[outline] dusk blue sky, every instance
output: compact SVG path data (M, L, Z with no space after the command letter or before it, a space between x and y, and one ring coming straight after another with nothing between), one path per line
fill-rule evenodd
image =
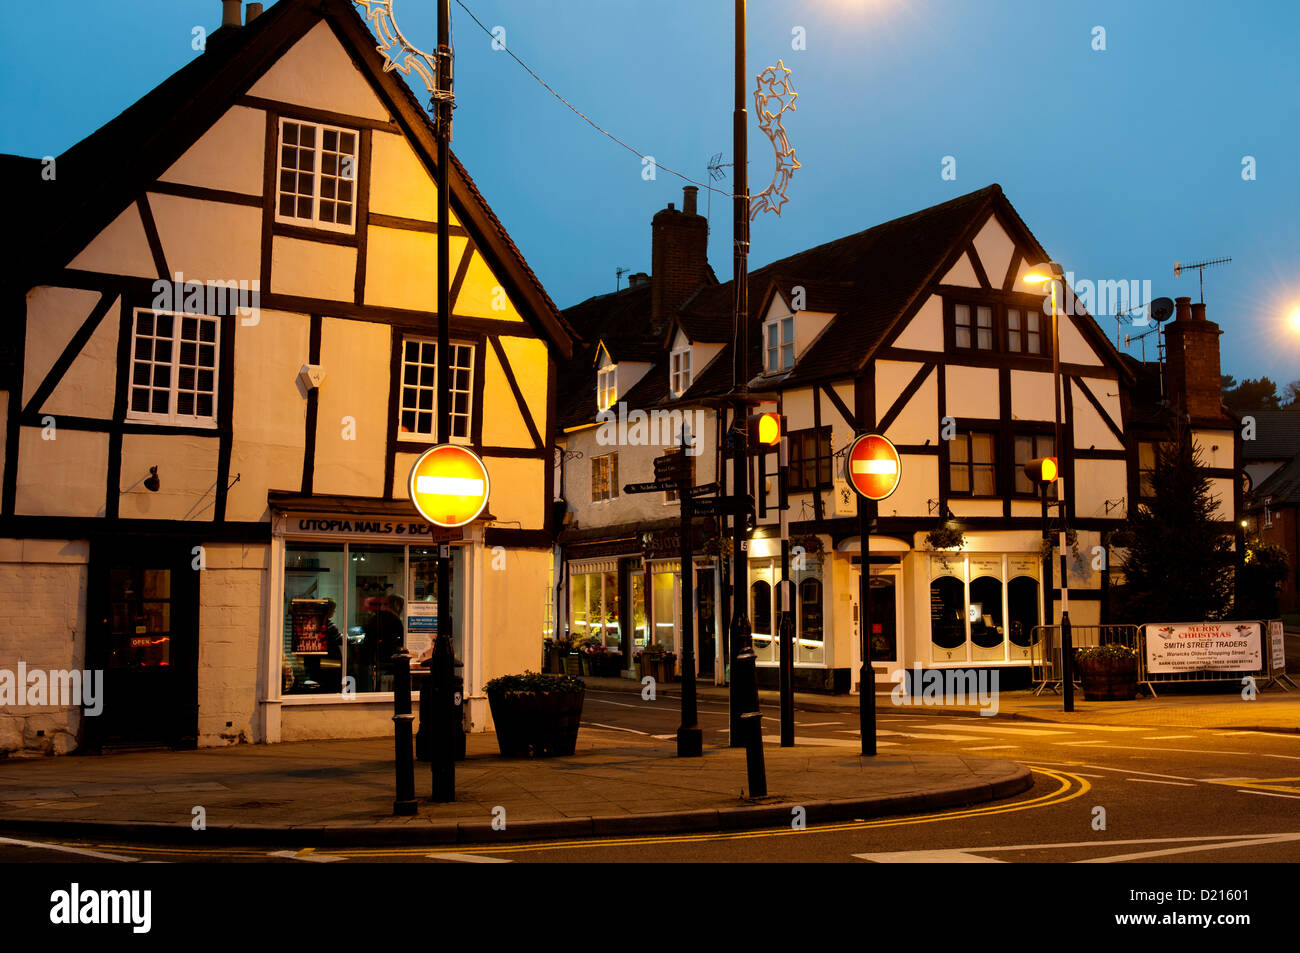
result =
M1155 296L1198 295L1195 276L1174 279L1173 263L1232 256L1233 262L1205 272L1208 316L1223 326L1223 370L1239 377L1270 375L1280 384L1300 378L1300 332L1286 322L1300 302L1300 129L1296 74L1300 5L1292 0L809 0L758 0L750 5L750 73L784 59L800 99L785 124L800 163L783 216L762 215L752 229L752 267L997 182L1052 256L1080 279L1150 280ZM597 133L540 87L453 3L457 108L454 147L559 307L614 289L616 267L650 271L650 216L669 202L680 203L682 182L661 169L655 181L643 181L641 160ZM717 0L465 0L487 26L505 26L508 46L574 104L643 153L701 180L712 153L731 159L732 3ZM193 58L192 28L220 24L220 0L46 0L0 5L0 151L32 156L56 155L101 125ZM434 46L435 0L395 0L397 21L414 43ZM729 202L713 196L710 262L724 281L731 274ZM750 177L755 192L771 177L771 149L752 122ZM956 158L956 181L940 178L944 156ZM1245 156L1255 157L1257 179L1242 180ZM791 49L796 26L806 33L806 50ZM1092 49L1097 26L1105 28L1105 51ZM1114 340L1115 319L1101 317L1101 326Z

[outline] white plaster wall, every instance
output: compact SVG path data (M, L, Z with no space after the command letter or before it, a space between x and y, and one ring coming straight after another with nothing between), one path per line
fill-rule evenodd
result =
M1123 460L1106 460L1076 459L1074 496L1077 515L1082 518L1125 518L1127 513L1127 463ZM1106 513L1104 504L1107 500L1118 501L1125 498L1125 504Z
M356 248L275 236L272 243L272 268L270 282L274 293L351 302L355 299ZM381 259L373 247L368 253L367 266L368 277Z
M436 234L371 226L369 230L366 271L365 300L367 305L430 311L436 310L436 283L437 277ZM461 257L468 242L464 237L450 236L449 240L450 256L453 269Z
M946 275L942 278L940 283L946 285L976 288L982 287L967 254L963 253Z
M500 571L491 569L491 549L482 549L482 618L481 641L483 656L482 678L484 682L499 675L523 673L526 669L535 670L541 665L541 633L544 625L546 592L551 583L549 550L519 549L508 548L506 552L506 570ZM490 730L491 722L487 704L475 705L475 730ZM482 685L469 687L476 697L483 698Z
M1049 373L1032 372L1015 370L1011 372L1012 418L1018 420L1050 421L1055 419L1055 402L1053 394L1053 375Z
M259 672L259 641L268 611L270 562L270 546L266 544L204 543L205 568L200 574L199 596L198 723L198 745L206 747L257 742L256 726Z
M940 296L931 294L894 341L893 346L904 349L913 349L939 351L944 350L943 315L943 302Z
M68 265L74 269L154 279L159 278L137 206L133 201L118 217L97 235Z
M511 321L524 321L522 316L480 253L476 251L471 259L455 303L456 315ZM452 260L457 260L453 254Z
M252 96L383 121L391 118L327 23L321 22L305 35L272 66L248 91Z
M27 293L27 317L24 347L23 404L27 404L65 348L101 298L97 292L46 286L38 286Z
M122 518L160 519L210 522L213 518L218 467L219 441L214 430L213 437L204 437L146 434L123 435L119 513ZM160 486L156 493L144 488L142 481L149 476L150 466L157 466Z
M996 217L991 216L972 242L990 283L996 288L1001 288L1016 248L1013 241Z
M946 368L946 406L949 416L994 419L1000 418L998 372L995 368L970 367L950 363Z
M163 181L260 196L263 190L265 157L266 112L235 104L176 161L159 179Z
M1073 404L1071 425L1074 447L1082 449L1124 450L1123 444L1116 436L1078 386L1071 382Z
M378 497L382 495L386 446L391 330L387 325L325 317L322 323L321 361L327 375L319 391L314 490L318 494L339 494ZM355 421L355 439L345 439L345 417Z
M261 279L261 209L152 193L149 198L167 264L172 276L179 272L185 275L186 280L255 282Z
M16 675L18 662L25 662L29 671L84 669L85 659L86 603L88 544L83 541L2 539L0 543L0 667ZM64 754L75 749L84 718L77 707L27 705L6 706L0 713L0 760L12 753Z
M117 373L117 350L121 303L120 298L110 309L40 410L48 414L90 417L108 419L112 417ZM29 327L29 335L42 332L36 328ZM32 382L34 388L38 382Z
M544 440L547 428L548 392L550 354L544 341L531 337L502 336L499 340L538 433ZM485 392L485 400L490 400L490 412L496 415L498 406L505 412L517 412L517 403L507 387L503 392L490 389ZM518 446L532 446L531 438L525 437Z
M43 440L41 428L21 427L20 431L15 511L19 515L59 516L103 516L107 489L108 435L60 428L52 440Z
M262 310L259 323L248 327L236 322L235 352L236 374L233 409L234 425L230 467L232 480L237 473L241 479L230 487L227 498L227 520L256 521L268 518L267 489L296 490L300 489L304 455L304 438L307 398L297 380L298 372L309 359L310 320L306 315ZM326 366L325 387L329 387L332 367Z

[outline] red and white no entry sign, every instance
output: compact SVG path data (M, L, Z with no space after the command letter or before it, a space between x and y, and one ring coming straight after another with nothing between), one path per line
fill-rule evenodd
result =
M412 502L423 517L438 526L452 528L463 526L478 517L486 506L490 489L488 473L481 459L471 450L461 446L445 444L430 449L423 453L412 468L409 480L409 491Z
M879 501L888 498L898 487L901 475L901 461L897 449L886 437L876 434L858 436L850 446L846 462L846 474L848 482L858 494L870 500Z

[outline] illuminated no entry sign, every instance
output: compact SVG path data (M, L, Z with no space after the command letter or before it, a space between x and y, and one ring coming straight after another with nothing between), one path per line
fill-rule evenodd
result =
M880 501L889 497L898 487L901 474L901 462L897 449L886 437L875 434L861 435L852 443L847 454L846 467L847 480L857 493L869 500Z
M418 459L412 469L409 480L409 496L422 517L438 526L453 528L468 524L480 515L486 506L490 489L489 477L485 466L476 453L462 446L445 444L427 450Z

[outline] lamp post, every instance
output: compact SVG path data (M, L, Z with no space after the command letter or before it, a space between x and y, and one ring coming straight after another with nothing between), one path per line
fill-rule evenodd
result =
M747 0L735 0L735 61L733 131L733 286L734 290L733 417L732 439L733 493L738 503L748 498L748 459L747 422L749 350L747 268L750 210L747 176L746 45ZM747 771L750 797L766 797L767 790L756 679L756 657L753 650L751 626L747 613L748 593L747 549L748 515L737 506L733 515L733 591L730 642L732 656L730 698L732 745L743 744L747 753Z
M1072 637L1069 609L1067 553L1068 513L1064 492L1063 477L1057 472L1057 503L1060 514L1059 542L1060 556L1061 629L1063 694L1063 707L1066 712L1074 712L1074 692L1072 656ZM1057 284L1063 280L1063 269L1058 263L1049 262L1032 269L1023 279L1027 284L1036 285L1050 284L1052 328L1052 358L1054 394L1054 451L1058 459L1063 459L1062 430L1062 380L1060 368L1060 340L1057 301Z

